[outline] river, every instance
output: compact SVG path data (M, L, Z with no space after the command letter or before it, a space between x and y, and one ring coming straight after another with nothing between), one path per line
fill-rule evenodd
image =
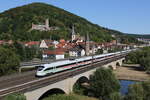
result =
M120 80L121 90L120 88L120 92L123 96L124 95L128 93L128 86L132 84L136 83L136 81L122 80Z

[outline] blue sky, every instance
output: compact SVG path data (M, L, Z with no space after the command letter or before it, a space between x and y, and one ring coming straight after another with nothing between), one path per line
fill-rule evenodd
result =
M122 32L129 33L146 34L150 34L150 0L0 0L0 12L2 12L11 8L34 2L42 2L46 3L51 4L60 8L62 8L79 16L81 16L92 22L101 26L102 26L113 29L118 30Z

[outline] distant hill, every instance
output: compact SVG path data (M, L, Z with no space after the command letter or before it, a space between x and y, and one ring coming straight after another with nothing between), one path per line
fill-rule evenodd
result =
M140 34L127 34L130 36L134 36L132 37L139 38L150 39L150 34L142 34L144 35Z
M87 32L92 40L98 42L110 41L113 39L112 34L114 34L118 37L116 38L120 38L120 41L124 43L129 42L135 42L136 40L134 37L130 36L128 36L118 31L108 29L92 23L83 18L78 16L59 8L55 7L54 6L42 3L34 3L11 9L0 14L0 39L4 39L11 40L9 39L16 40L27 41L32 40L36 40L47 39L51 38L57 40L61 39L59 38L70 39L71 34L71 26L74 25L76 33L78 33L82 36L86 36ZM51 26L55 26L59 27L59 30L47 31L49 32L39 31L34 30L32 31L30 30L31 28L32 23L37 24L39 24L44 23L47 18L49 19L50 25Z

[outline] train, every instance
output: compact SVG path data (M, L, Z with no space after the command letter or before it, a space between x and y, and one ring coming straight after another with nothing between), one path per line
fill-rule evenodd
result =
M92 63L97 63L97 62L111 58L115 56L117 56L127 53L131 51L134 51L132 50L124 50L126 51L121 51L117 52L104 54L91 56L87 56L79 58L73 59L64 60L60 61L57 61L46 64L41 64L40 66L36 66L37 68L36 75L37 77L41 77L49 75L60 72L68 70L77 68L89 65Z

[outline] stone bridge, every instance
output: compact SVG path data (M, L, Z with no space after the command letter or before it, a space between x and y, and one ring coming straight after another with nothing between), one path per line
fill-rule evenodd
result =
M98 68L100 67L97 67L93 68L89 70L79 74L77 74L73 76L71 76L67 78L49 85L45 84L46 85L40 88L35 89L31 91L28 91L24 93L27 98L27 100L42 100L40 99L44 97L48 94L63 93L68 94L72 92L73 92L73 87L76 82L80 80L89 80L89 77L92 73L93 75L94 70L95 72L97 68ZM106 64L101 65L106 68L110 68L109 67L115 70L118 67L116 66L122 65L122 63L124 59L125 58L122 58L118 59L114 61L108 63Z

